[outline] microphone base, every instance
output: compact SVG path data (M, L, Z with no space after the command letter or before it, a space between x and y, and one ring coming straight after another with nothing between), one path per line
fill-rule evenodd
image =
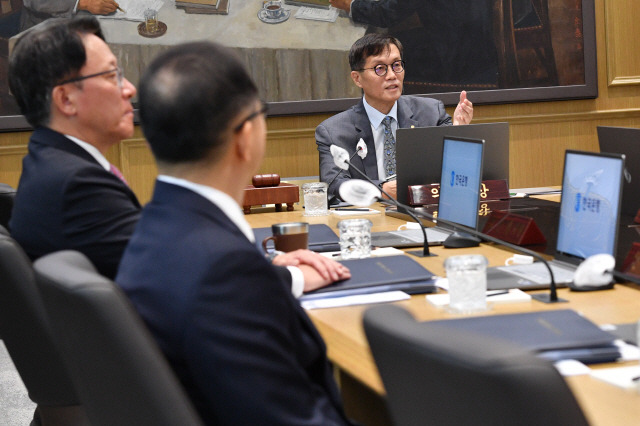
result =
M544 293L546 294L535 294L531 295L532 299L544 303L565 303L569 302L566 299L558 298L555 300L551 300L550 294L548 293Z
M413 250L411 251L406 251L406 253L413 255L417 257L422 257L420 258L429 257L436 257L439 255L430 252L425 255L424 250Z
M470 234L462 232L453 232L443 243L444 248L460 248L477 247L481 243L480 239Z

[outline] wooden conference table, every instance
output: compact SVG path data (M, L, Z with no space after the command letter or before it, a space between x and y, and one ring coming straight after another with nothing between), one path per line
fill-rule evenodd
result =
M368 305L314 310L307 311L327 344L329 358L335 366L340 382L346 409L352 417L367 425L388 424L387 414L381 399L384 389L368 346L362 326L362 316ZM569 303L555 304L544 304L536 301L495 305L481 315L503 314L558 309L572 309L581 313L598 325L634 322L640 318L640 287L633 285L616 285L613 290L583 293L560 289L559 297L566 299ZM592 425L640 425L640 394L635 391L627 391L586 375L566 377L567 381ZM501 265L512 253L484 243L480 248L457 249L431 248L438 257L416 258L421 264L434 273L441 276L445 275L443 263L448 256L464 254L481 253L488 258L490 266ZM334 215L319 217L304 217L299 207L291 212L275 212L273 207L254 209L246 218L253 227L266 227L274 223L298 221L326 224L336 230L337 222L342 219ZM420 321L453 318L457 316L433 306L427 302L424 295L415 295L409 300L396 303L412 312ZM405 221L382 214L358 216L370 219L373 223L372 232L394 230ZM605 364L590 367L603 368L621 364Z

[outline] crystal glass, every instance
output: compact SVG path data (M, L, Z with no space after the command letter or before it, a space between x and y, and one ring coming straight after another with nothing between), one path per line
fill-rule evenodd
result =
M327 194L328 186L326 182L314 182L312 183L307 183L302 186L303 191L304 205L305 211L304 216L320 216L329 215Z
M486 273L487 259L481 255L463 255L448 257L444 263L448 280L450 301L449 308L449 312L465 314L487 310L486 295L487 284Z
M349 219L338 222L338 226L340 233L340 239L341 259L347 259L366 258L371 256L371 230L372 222L366 219Z

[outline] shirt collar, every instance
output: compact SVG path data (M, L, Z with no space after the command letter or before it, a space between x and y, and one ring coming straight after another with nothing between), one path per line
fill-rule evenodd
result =
M397 100L391 109L388 114L384 114L379 111L367 103L365 98L363 95L363 101L364 107L370 121L370 122L374 129L378 128L386 116L392 117L398 123L397 116Z
M96 147L73 136L67 135L65 134L66 137L75 143L86 151L107 171L111 171L111 164L102 154Z
M244 217L242 210L235 200L225 193L209 186L195 183L187 180L165 175L158 175L157 180L167 183L183 187L192 191L204 197L221 209L224 214L236 225L249 241L255 244L255 236L251 227Z

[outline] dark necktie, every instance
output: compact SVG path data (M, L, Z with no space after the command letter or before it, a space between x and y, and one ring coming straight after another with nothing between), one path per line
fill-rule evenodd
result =
M388 177L396 173L396 157L395 159L396 145L395 140L392 132L391 125L391 117L388 116L383 119L384 131L384 160L383 164L386 175Z

